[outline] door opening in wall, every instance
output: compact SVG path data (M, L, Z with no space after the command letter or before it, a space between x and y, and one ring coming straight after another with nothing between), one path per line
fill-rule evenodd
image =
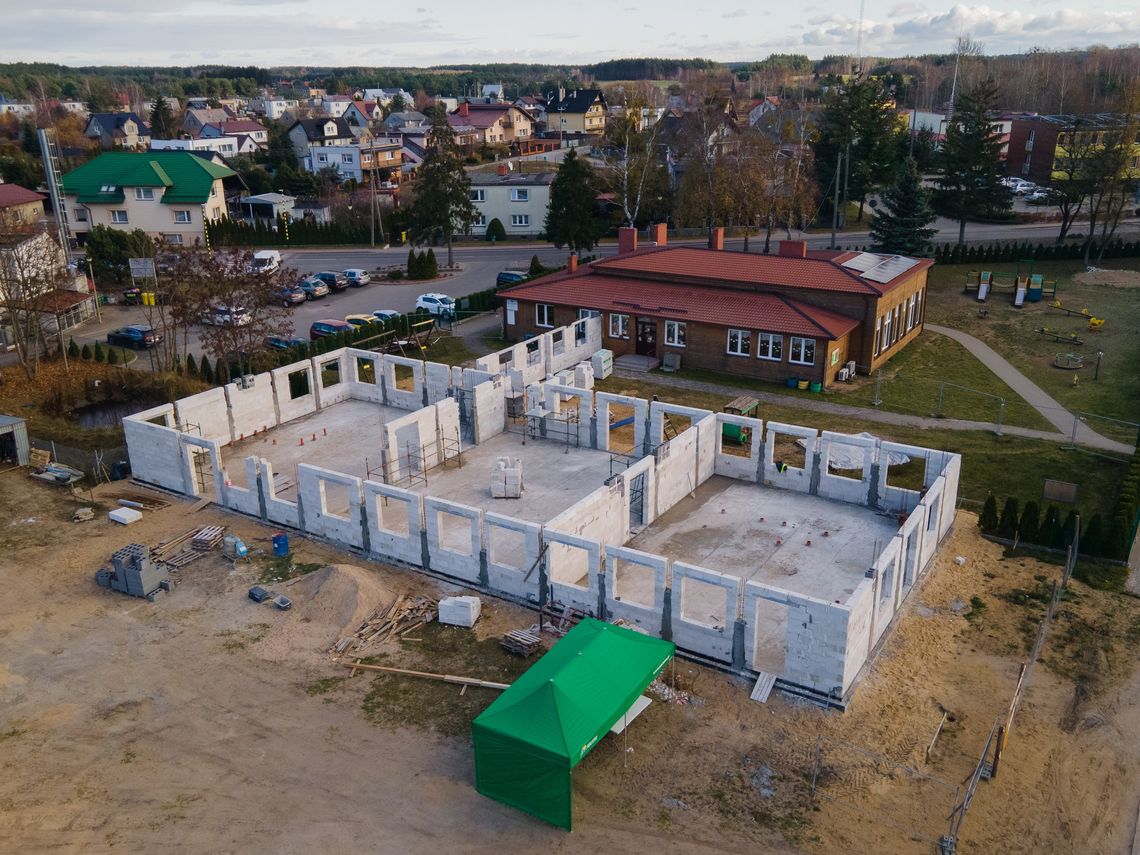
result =
M657 344L657 322L652 319L637 318L636 331L635 351L637 355L656 356Z
M631 530L645 526L645 515L644 511L645 497L646 473L643 472L633 477L629 482L630 497L629 524Z

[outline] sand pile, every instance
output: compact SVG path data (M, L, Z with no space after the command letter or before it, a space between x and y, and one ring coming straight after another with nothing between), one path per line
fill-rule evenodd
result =
M1073 276L1074 281L1086 285L1105 285L1120 288L1140 288L1140 271L1130 270L1118 270L1096 269L1096 270L1079 273Z
M327 661L327 650L340 638L353 632L375 608L389 604L397 596L374 574L356 565L337 564L327 566L302 578L290 587L281 589L293 602L292 610L278 615L271 629L257 646L258 654L273 661L302 660L315 663Z

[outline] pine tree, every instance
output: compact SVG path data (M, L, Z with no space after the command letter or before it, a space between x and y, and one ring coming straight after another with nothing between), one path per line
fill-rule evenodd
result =
M197 363L192 353L188 353L185 360L185 373L189 376L193 377L198 376L199 371Z
M437 259L432 248L429 247L423 267L423 278L428 279L432 279L438 276L439 268Z
M923 186L914 159L907 159L896 183L883 193L870 225L870 236L872 240L872 250L910 256L929 257L932 251L932 240L937 231L929 226L937 218L930 204L929 193Z
M408 213L412 236L416 243L433 243L442 239L448 248L448 267L454 264L452 241L455 233L467 233L478 213L470 199L470 179L463 165L453 129L449 122L445 108L439 107L431 113L432 122L428 135L428 150L417 172L414 200Z
M537 254L533 254L528 270L528 275L532 277L536 277L544 275L546 272L546 268L541 262Z
M1092 517L1081 536L1079 549L1081 554L1099 557L1103 555L1105 548L1104 524L1100 513Z
M102 343L98 341L95 345L93 354L95 362L101 363L105 361L106 357L106 353Z
M1040 512L1038 504L1034 501L1028 501L1024 507L1018 527L1018 539L1023 542L1033 544L1039 543L1040 527Z
M108 348L107 359L108 364L113 365L119 364L120 358L118 348Z
M90 345L84 344L81 349L80 355L82 360L89 361L93 358L93 354Z
M418 268L417 263L417 255L414 248L409 248L408 256L406 264L406 274L409 279L415 279L419 278L417 275Z
M986 534L993 534L996 530L998 526L998 516L996 499L992 493L987 496L984 504L982 512L979 518L979 527L982 532Z
M170 105L160 93L151 105L149 122L150 122L151 135L153 139L173 139L177 133L176 120Z
M1058 508L1054 505L1050 505L1047 509L1040 530L1039 542L1043 545L1055 549L1064 548L1062 523Z
M1060 548L1065 548L1072 544L1076 536L1078 517L1076 511L1071 510L1067 515L1064 523L1062 529L1061 541Z
M1017 532L1019 520L1019 507L1018 500L1014 497L1009 497L1006 501L997 528L997 535L1002 538L1012 540Z
M575 149L570 149L550 187L550 200L545 221L546 238L560 249L566 246L578 253L592 249L597 243L604 230L604 225L596 214L596 192L593 171L588 163L578 158Z
M68 357L72 359L80 357L80 349L72 337L69 343L67 352Z
M214 385L216 377L213 366L207 355L202 355L199 369L202 380L208 384Z
M1012 205L1010 191L1001 182L1003 175L1001 160L1002 139L992 119L996 111L997 87L993 79L988 79L961 96L956 104L939 157L937 187L933 205L938 213L959 222L959 246L964 245L966 220L982 216L1002 216L1008 214Z

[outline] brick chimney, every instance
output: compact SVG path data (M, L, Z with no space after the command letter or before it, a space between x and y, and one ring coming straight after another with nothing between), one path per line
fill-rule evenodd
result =
M667 223L658 223L650 226L650 239L659 246L665 246L667 243Z
M458 112L460 116L467 117L469 116L469 109L468 102L465 101L459 104Z
M567 273L575 273L578 269L578 258L576 254L570 254L568 258L567 267Z
M637 229L630 227L622 227L618 229L618 255L624 255L637 251Z
M711 230L709 238L709 248L715 250L720 251L724 250L724 227L718 227Z
M508 175L510 170L506 162L502 162L497 165L496 171L499 177L504 177Z
M778 247L778 256L791 257L806 258L807 246L806 241L800 240L796 241L790 240L780 240Z

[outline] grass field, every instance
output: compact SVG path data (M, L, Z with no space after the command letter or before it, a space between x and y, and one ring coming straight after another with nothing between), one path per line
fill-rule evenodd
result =
M1073 278L1084 271L1080 261L1037 263L1035 271L1057 281L1057 296L1064 306L1079 311L1087 307L1091 315L1106 320L1100 331L1090 332L1087 319L1067 315L1050 307L1050 299L1013 308L1011 291L996 291L985 303L989 315L980 318L975 293L963 294L968 265L938 265L930 271L926 321L966 331L990 345L1067 409L1140 423L1140 288L1080 283ZM1136 442L1136 430L1089 418L1091 428L1120 441ZM1057 353L1082 353L1087 367L1076 372L1052 367ZM1066 336L1075 333L1084 343L1078 346L1051 340L1037 332L1042 327ZM1140 259L1120 259L1105 262L1106 269L1140 271ZM975 267L999 272L1016 273L1017 264L988 264ZM1097 351L1103 352L1098 380L1094 376Z
M1045 478L1072 482L1079 485L1076 507L1083 516L1111 512L1118 484L1125 471L1124 463L1078 450L1067 450L1057 443L994 435L984 431L960 431L908 428L799 409L794 406L761 404L759 418L849 433L866 431L891 440L952 451L963 455L959 497L967 507L978 511L990 491L1000 499L1013 495L1023 503L1028 500L1040 501ZM612 376L595 384L598 390L648 398L653 395L688 406L720 411L732 396L696 392L629 378Z

